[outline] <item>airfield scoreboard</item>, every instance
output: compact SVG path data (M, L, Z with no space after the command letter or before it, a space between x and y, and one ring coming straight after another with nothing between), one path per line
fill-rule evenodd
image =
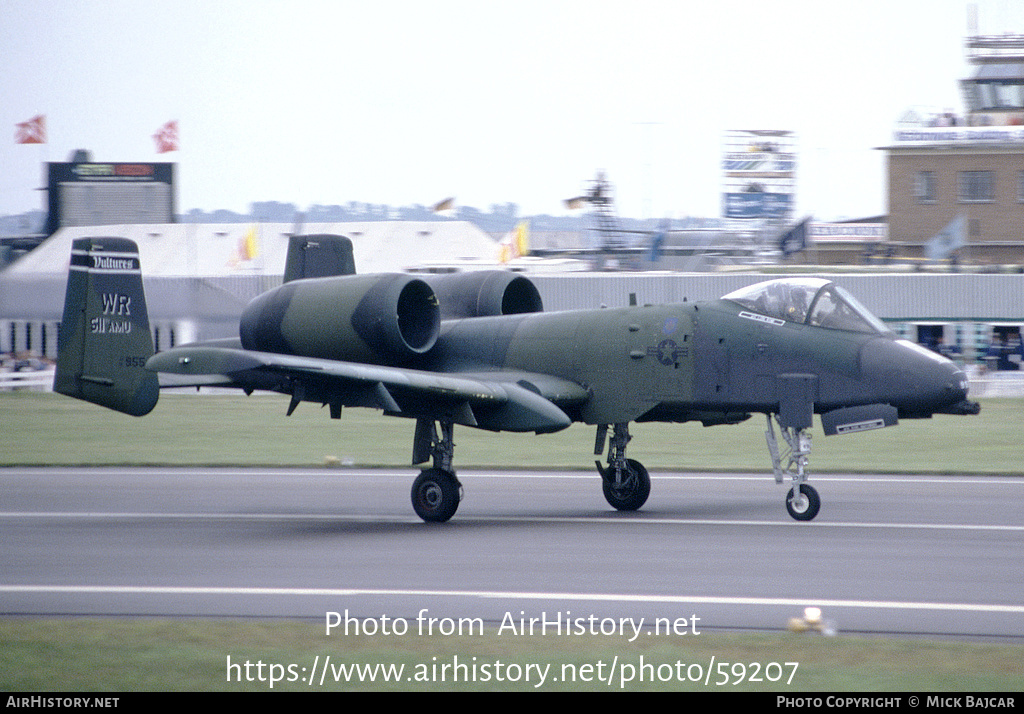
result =
M794 210L795 172L796 168L795 139L793 132L782 130L734 130L726 133L723 151L723 217L742 219L788 219Z
M46 228L47 235L62 227L77 226L131 224L158 224L173 223L175 214L174 163L83 162L51 163L48 166L47 188L49 195L49 209Z

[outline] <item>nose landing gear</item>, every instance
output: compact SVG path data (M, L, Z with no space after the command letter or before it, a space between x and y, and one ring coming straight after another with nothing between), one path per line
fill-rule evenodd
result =
M785 456L787 463L783 468L778 443L772 422L773 415L767 415L767 423L766 440L771 458L776 482L781 484L786 476L790 477L793 485L786 497L786 508L792 518L803 521L810 521L817 515L820 508L820 498L816 490L806 482L806 467L811 449L811 435L808 429L784 426L778 416L774 415L779 424L782 436L789 449Z

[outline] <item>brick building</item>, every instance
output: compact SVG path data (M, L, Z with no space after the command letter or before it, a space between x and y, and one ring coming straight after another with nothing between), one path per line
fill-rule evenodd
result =
M967 112L963 116L947 113L929 116L911 116L896 129L893 143L886 148L888 168L889 241L898 254L907 257L954 257L966 263L1024 264L1024 35L970 37L967 42L968 58L972 66L972 75L960 82ZM952 225L943 238L935 238Z

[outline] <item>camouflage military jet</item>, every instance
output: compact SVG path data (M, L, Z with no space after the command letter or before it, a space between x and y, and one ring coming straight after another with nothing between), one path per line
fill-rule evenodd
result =
M155 408L160 386L207 385L279 392L290 396L289 416L302 400L328 405L331 418L340 418L343 406L367 407L416 420L412 464L428 464L412 484L412 506L423 520L443 522L454 516L463 492L453 467L453 427L457 424L486 430L549 433L579 422L596 426L595 456L607 455L606 463L596 462L607 502L619 510L639 510L650 494L650 477L641 463L626 457L630 422L702 422L704 426L737 423L757 412L766 415L768 447L776 482L791 481L785 507L796 520L814 519L821 502L815 489L806 482L812 416L818 413L826 436L891 426L901 418L978 413L978 404L968 401L966 375L951 361L896 336L842 288L822 278L788 278L752 285L714 301L544 313L536 286L521 275L498 271L417 277L406 274L355 275L350 242L341 236L292 236L284 284L254 299L241 315L239 337L185 345L154 354L136 244L120 237L74 240L54 387L58 392L140 417Z

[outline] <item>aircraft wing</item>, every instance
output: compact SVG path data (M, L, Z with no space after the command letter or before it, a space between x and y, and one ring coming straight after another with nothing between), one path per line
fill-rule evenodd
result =
M583 403L590 394L575 382L548 375L511 371L494 371L470 373L445 373L253 351L214 344L200 344L180 346L154 355L146 364L146 370L161 373L161 387L182 386L220 386L281 392L292 395L291 412L300 401L311 401L331 405L333 415L340 414L340 406L357 406L381 409L391 415L451 420L455 423L496 431L551 432L568 427L572 421L562 409Z

